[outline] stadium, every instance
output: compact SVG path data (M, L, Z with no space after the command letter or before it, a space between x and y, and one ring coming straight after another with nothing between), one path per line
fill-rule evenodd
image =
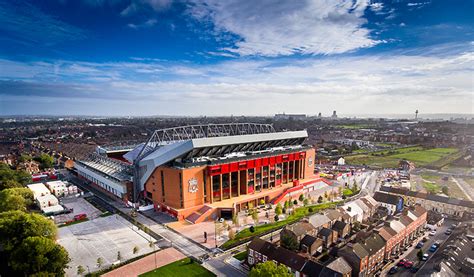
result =
M323 181L314 175L315 150L312 146L304 144L308 136L307 130L293 131L275 131L272 125L247 123L195 125L156 130L146 142L137 145L115 146L98 146L96 152L86 158L75 162L75 168L79 176L92 184L129 203L152 204L155 210L166 212L180 220L196 223L219 216L230 217L234 214L247 209L268 203L275 203L312 190Z

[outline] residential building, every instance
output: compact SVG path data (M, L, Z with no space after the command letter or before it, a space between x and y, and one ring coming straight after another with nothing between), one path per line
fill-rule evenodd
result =
M344 238L350 234L351 226L349 223L347 223L338 220L333 224L332 229L337 232L337 237L340 238Z
M376 273L383 265L384 256L385 252L385 242L381 236L374 232L370 237L365 240L361 245L368 253L367 266L367 275L372 275Z
M379 202L381 206L387 208L389 216L399 212L403 209L403 199L402 197L378 191L374 193L374 199L378 202Z
M310 216L308 220L311 225L319 232L322 228L327 228L330 226L331 222L330 218L329 218L324 214L317 214Z
M365 249L359 242L354 244L349 244L345 246L338 250L337 254L345 259L352 269L352 276L367 276L368 259L369 253Z
M463 200L436 195L415 191L407 190L409 189L395 188L386 186L382 186L380 190L388 193L402 197L407 205L411 205L420 204L424 208L429 211L433 211L444 214L453 216L462 217L465 212L474 213L474 201Z
M331 229L327 228L323 228L318 232L317 237L322 239L324 242L324 247L327 249L329 249L332 244L335 243L336 243L338 237L338 233L335 231Z
M280 242L282 239L282 237L287 236L291 237L299 244L302 239L307 235L316 235L317 231L312 224L309 223L304 221L301 221L294 224L285 226L280 233Z
M322 253L323 249L324 241L321 239L311 235L306 235L301 239L300 244L300 250L301 252L306 253L312 256L318 253Z

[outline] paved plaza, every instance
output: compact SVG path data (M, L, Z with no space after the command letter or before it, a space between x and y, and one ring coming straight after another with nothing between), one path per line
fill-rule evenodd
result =
M57 224L72 220L75 215L82 214L86 214L89 219L93 219L98 217L102 212L95 207L82 197L77 198L76 197L72 198L65 198L61 199L63 205L70 209L74 211L68 214L63 214L54 216L55 223Z
M88 271L93 272L98 270L97 261L99 257L103 259L103 264L101 268L105 268L118 261L117 258L119 250L121 255L121 262L137 256L152 252L154 248L149 246L150 236L146 234L121 217L116 215L111 216L101 217L88 221L77 224L59 228L58 233L58 243L65 247L69 254L71 261L66 272L68 276L75 276L77 272L77 266L81 265ZM134 255L133 250L134 246L138 247L138 252Z

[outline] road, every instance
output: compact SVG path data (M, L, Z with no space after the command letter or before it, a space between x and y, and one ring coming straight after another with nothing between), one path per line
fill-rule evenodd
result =
M161 241L157 244L164 243L170 245L187 256L191 256L197 259L201 259L206 257L210 257L203 264L203 266L218 276L222 276L237 277L246 276L246 274L230 265L225 262L226 256L218 255L211 257L210 256L215 252L211 249L208 249L186 237L178 233L164 225L153 220L139 213L136 214L135 220L148 228L167 242ZM130 214L131 208L127 207L123 202L112 198L103 192L92 186L86 184L78 178L68 174L67 179L87 192L91 192L99 199L98 203L110 209L111 206L120 211L126 214Z
M423 261L419 262L417 255L419 249L415 249L416 243L413 243L413 245L406 256L400 258L404 258L415 263L418 267L425 266L415 275L419 276L424 276L428 275L432 272L432 266L427 266L432 263L430 263L433 253L428 251L432 244L433 244L437 241L441 241L443 242L449 237L443 233L456 221L448 219L446 219L443 225L437 228L437 233L433 236L429 236L427 231L426 235L430 239L425 242L422 248L423 253L427 253L430 255L428 261L424 262ZM399 271L392 276L413 276L414 274L407 269L399 268ZM390 266L386 268L389 269L393 266L397 264L399 260L397 260Z
M463 192L466 196L468 199L472 201L474 198L474 188L471 186L461 178L457 177L452 177L453 180Z

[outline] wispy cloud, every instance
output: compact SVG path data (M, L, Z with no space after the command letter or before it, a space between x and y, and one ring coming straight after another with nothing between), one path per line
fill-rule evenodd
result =
M158 23L158 20L154 19L149 19L141 23L136 24L130 23L127 26L134 29L148 28L154 26Z
M201 22L211 22L217 35L233 34L239 36L234 42L233 47L224 47L223 51L234 53L244 56L251 55L274 56L300 54L330 54L343 53L366 47L371 47L381 42L371 37L370 30L365 27L364 13L369 5L369 1L327 1L321 0L299 1L246 1L192 0L189 6L188 13Z
M26 44L52 45L66 41L83 39L87 37L87 32L79 28L61 21L45 13L32 4L19 0L21 1L0 1L0 30L4 32L10 38Z
M153 101L172 103L175 108L185 103L208 103L213 110L222 114L229 112L252 113L259 105L275 112L282 107L292 107L302 112L314 113L320 103L332 102L352 113L369 112L407 112L421 104L424 111L439 112L472 112L472 80L474 57L466 45L457 52L442 56L438 55L404 54L329 58L238 60L230 60L211 65L202 65L145 59L116 63L95 63L75 61L39 61L30 63L0 60L0 95L10 96L53 97L58 100L72 97L84 99L90 98L107 100L116 99L128 100L133 103L146 99ZM196 114L203 107L196 105L195 110L181 111ZM437 53L443 49L433 50L425 53ZM240 103L234 108L231 103Z

